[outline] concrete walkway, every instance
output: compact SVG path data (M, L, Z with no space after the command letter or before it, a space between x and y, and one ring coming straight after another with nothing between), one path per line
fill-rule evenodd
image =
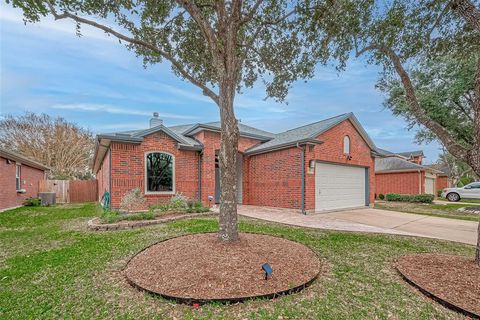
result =
M292 225L304 227L323 229L346 231L377 233L416 236L449 240L474 245L476 244L477 230L478 222L435 217L376 209L369 208L348 210L335 212L304 215L288 209L262 207L242 205L238 207L238 213L241 215L264 220Z

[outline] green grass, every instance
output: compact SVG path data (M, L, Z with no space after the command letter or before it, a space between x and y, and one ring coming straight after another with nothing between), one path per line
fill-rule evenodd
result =
M106 211L108 212L103 213L100 219L102 223L108 223L106 224L122 221L128 221L147 220L151 220L155 219L157 215L153 212L151 211L132 214L120 214L114 211L109 211L111 212Z
M328 272L320 277L312 286L300 293L271 300L256 300L234 305L209 304L197 309L150 296L133 288L126 283L121 271L130 257L145 247L160 240L182 234L217 231L218 224L215 218L202 218L177 221L140 229L106 232L86 231L86 221L101 214L94 204L51 207L22 208L0 213L0 319L100 319L104 318L135 319L463 319L460 315L444 308L423 296L404 283L392 268L392 263L402 254L416 252L443 252L474 256L473 248L465 245L437 240L383 235L331 232L298 228L245 219L240 220L241 231L277 235L306 244L315 250L327 266Z
M404 212L432 216L471 221L479 221L480 218L478 214L470 213L466 212L458 211L459 208L473 206L459 203L439 204L419 204L415 203L393 202L375 202L375 208L380 209Z
M459 201L459 202L470 203L479 203L480 205L480 199L462 199L460 200ZM439 200L448 201L448 199L444 198L439 198Z

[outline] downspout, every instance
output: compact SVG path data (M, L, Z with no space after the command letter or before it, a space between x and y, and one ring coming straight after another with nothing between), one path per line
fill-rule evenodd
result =
M418 170L419 176L419 194L422 194L422 175L420 170Z
M202 172L202 163L203 151L199 151L198 169L198 197L199 201L202 201L201 182Z
M297 143L297 148L301 149L302 150L301 153L301 210L302 214L306 215L305 206L305 147L300 147L299 143Z

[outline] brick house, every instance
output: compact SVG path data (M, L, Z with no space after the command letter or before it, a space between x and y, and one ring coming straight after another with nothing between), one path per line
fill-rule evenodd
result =
M393 153L382 149L377 149L382 157L376 158L375 165L376 195L391 193L406 194L437 194L439 176L442 172L432 167L421 165L424 157L423 151L417 151L397 153Z
M305 211L321 211L370 205L374 199L376 147L353 114L348 113L276 134L257 129L240 123L239 128L240 132L237 175L238 179L237 196L239 203L253 205L289 208ZM220 122L174 126L166 127L155 112L148 129L97 135L97 140L93 168L99 182L99 199L106 190L111 193L111 206L117 209L124 194L134 188L140 188L149 204L167 202L176 192L192 198L199 198L206 205L219 201L220 190L218 156L220 145Z
M20 206L24 203L25 199L31 197L37 197L38 193L39 181L46 178L46 173L49 169L48 167L38 162L17 153L0 148L0 210L3 210Z

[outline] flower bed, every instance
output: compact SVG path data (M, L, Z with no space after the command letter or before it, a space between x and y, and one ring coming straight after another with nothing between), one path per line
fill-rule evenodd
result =
M95 231L105 231L116 230L129 229L147 226L154 225L171 221L190 218L208 216L215 214L209 211L210 212L192 213L174 213L159 215L153 219L145 220L122 220L112 223L102 223L101 218L95 218L88 221L87 225L88 229Z

